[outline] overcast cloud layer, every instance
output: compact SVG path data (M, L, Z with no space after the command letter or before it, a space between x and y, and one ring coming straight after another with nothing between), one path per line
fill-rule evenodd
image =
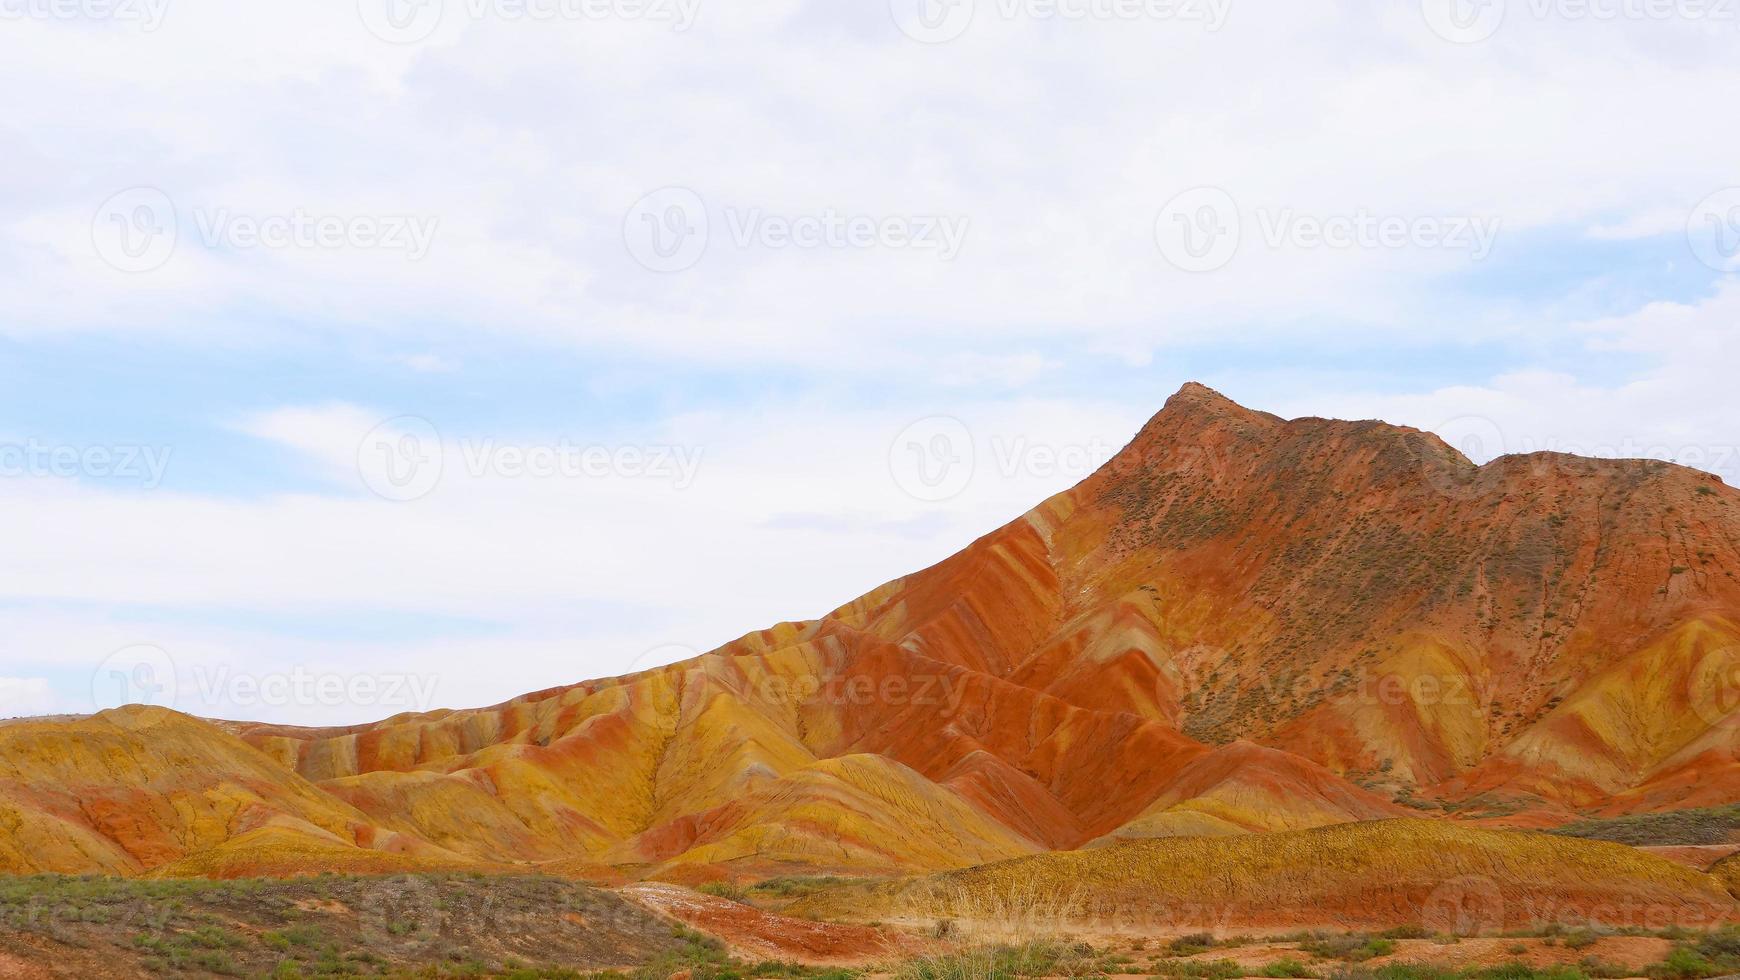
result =
M264 6L205 0L0 0L0 528L0 715L71 711L147 696L202 714L320 723L498 701L524 691L674 660L783 619L811 617L945 555L1092 471L1187 379L1277 414L1383 418L1437 431L1476 458L1538 450L1675 459L1740 481L1734 366L1740 349L1740 135L1729 108L1740 94L1740 3L1528 0L1310 3L1243 0L317 0Z

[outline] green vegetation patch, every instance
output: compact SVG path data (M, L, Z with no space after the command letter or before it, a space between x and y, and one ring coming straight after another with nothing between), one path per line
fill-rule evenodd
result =
M1717 807L1701 808L1574 822L1549 831L1556 835L1614 842L1635 846L1679 846L1725 844L1740 841L1740 803Z

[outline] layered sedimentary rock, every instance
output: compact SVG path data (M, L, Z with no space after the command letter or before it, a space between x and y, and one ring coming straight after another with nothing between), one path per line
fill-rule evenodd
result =
M815 621L781 624L679 665L535 693L492 708L410 715L346 729L300 729L115 712L79 721L0 726L0 870L232 873L354 863L625 868L662 876L800 868L871 872L934 870L1141 838L1285 831L1410 815L1537 826L1588 815L1671 809L1739 798L1740 495L1708 474L1663 463L1536 454L1475 465L1431 434L1376 422L1281 420L1188 385L1102 471L937 565L888 584Z

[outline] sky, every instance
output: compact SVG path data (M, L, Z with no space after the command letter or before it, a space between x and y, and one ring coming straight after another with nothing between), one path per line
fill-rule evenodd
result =
M1541 450L1671 459L1739 481L1740 131L1740 2L1728 0L309 0L271 6L207 0L0 0L0 717L157 702L205 716L325 725L499 702L524 692L680 660L783 620L810 618L947 555L1092 472L1190 379L1285 417L1379 418L1436 431L1476 459Z

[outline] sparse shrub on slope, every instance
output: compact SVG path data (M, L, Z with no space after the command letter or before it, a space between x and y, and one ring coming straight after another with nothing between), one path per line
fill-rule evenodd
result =
M1698 921L1720 920L1736 913L1734 899L1710 876L1622 845L1524 832L1485 830L1438 821L1394 820L1242 837L1144 840L1116 846L1040 855L935 875L908 883L850 888L797 903L813 913L852 916L897 909L901 914L993 922L1020 918L1021 909L1053 924L1086 921L1177 928L1330 920L1373 926L1429 927L1425 931L1469 934L1532 926L1531 912L1545 907L1598 919L1603 910L1648 906Z
M1740 804L1719 807L1700 808L1573 822L1547 832L1559 835L1616 842L1635 846L1709 845L1733 842L1740 833Z
M902 964L895 972L895 980L1010 980L1014 978L1091 977L1102 975L1089 947L1056 941L1035 941L1016 946L1004 945L964 949L934 956L915 959Z

